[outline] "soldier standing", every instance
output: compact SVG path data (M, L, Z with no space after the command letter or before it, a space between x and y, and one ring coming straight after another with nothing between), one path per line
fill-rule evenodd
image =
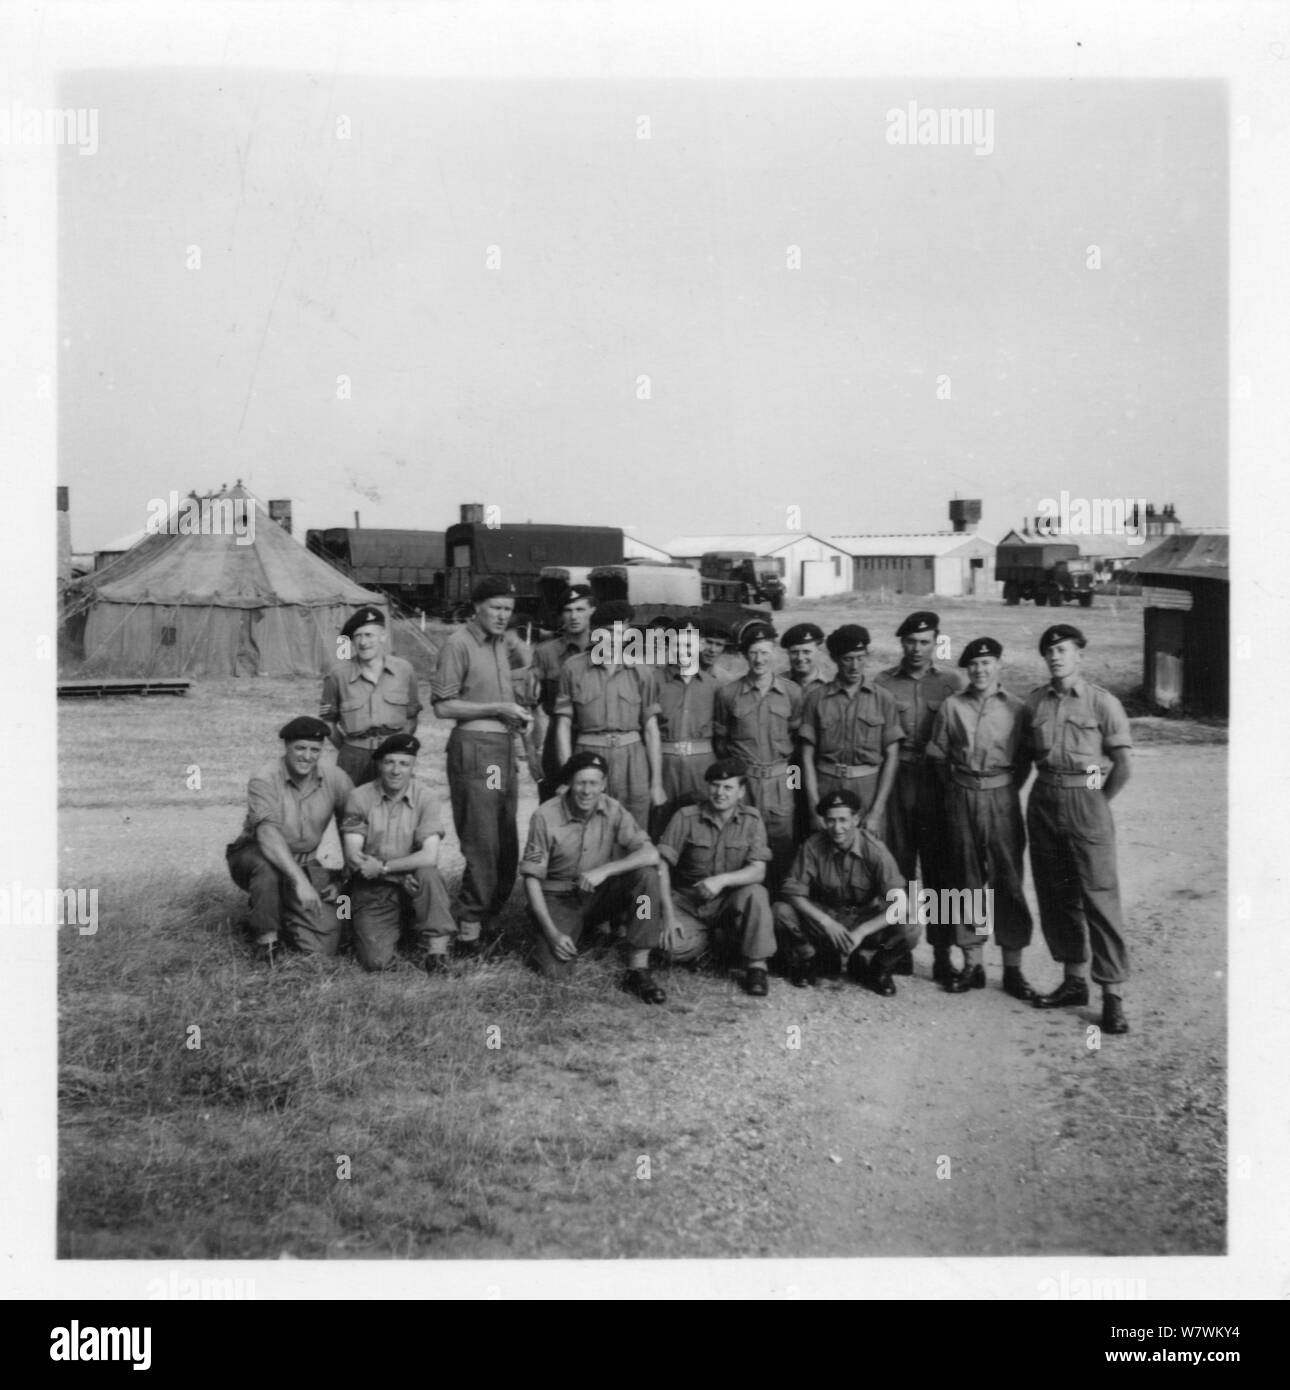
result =
M454 824L466 863L455 909L459 927L456 951L462 956L478 955L483 924L492 922L504 907L513 888L518 865L517 774L512 734L525 728L532 716L515 700L506 636L515 601L507 582L496 577L480 580L472 591L473 616L443 642L431 688L436 717L456 723L447 743L447 771Z
M818 669L819 650L825 639L824 633L817 625L808 622L794 625L781 637L781 646L785 649L789 663L788 677L805 692L814 684L826 682L826 678Z
M656 675L663 788L667 798L663 805L652 809L651 830L656 841L681 805L703 801L707 795L706 772L713 759L713 727L716 696L721 684L710 670L704 670L698 658L700 635L697 627L672 623L664 630L674 647L675 661L664 666Z
M1004 956L1003 990L1013 997L1028 1002L1036 997L1021 970L1022 953L1031 940L1033 925L1023 888L1025 835L1019 792L1030 770L1021 746L1021 700L999 686L1001 644L991 637L983 637L966 644L958 663L968 673L968 689L948 697L937 713L925 756L945 784L948 837L944 859L950 886L991 891L993 932ZM955 936L964 956L964 970L941 980L952 994L986 986L981 958L984 938L967 923L958 923Z
M794 855L794 794L800 784L799 770L792 762L794 740L801 722L802 695L796 684L773 672L775 632L770 624L754 621L746 625L740 635L740 647L750 668L746 674L723 685L717 692L714 710L715 748L720 759L736 759L743 764L746 777L745 796L761 813L772 855L774 885L787 869Z
M631 605L618 600L601 604L590 618L590 644L584 655L571 657L560 674L554 709L557 751L563 766L575 751L595 751L607 763L607 795L621 803L639 826L648 826L650 807L666 801L662 780L657 698L654 671L642 664L628 664L621 659L627 653L614 647L625 640L635 614Z
M416 675L409 661L386 653L387 631L385 614L378 607L366 606L353 613L341 630L352 646L352 656L324 677L319 715L330 727L331 740L338 750L337 763L357 787L376 776L371 751L393 734L415 734L421 706Z
M1086 639L1077 627L1061 623L1047 628L1038 643L1051 679L1028 695L1022 715L1023 749L1035 764L1037 779L1026 808L1032 866L1044 936L1054 959L1064 964L1064 981L1056 990L1033 1001L1041 1009L1088 1004L1088 963L1091 952L1093 981L1102 987L1102 1031L1119 1035L1129 1030L1122 1006L1122 987L1129 973L1128 949L1124 939L1115 845L1115 828L1109 802L1123 790L1131 775L1131 733L1125 711L1116 697L1080 674Z
M926 764L924 754L936 714L948 697L961 691L965 682L955 673L936 668L933 659L939 633L939 616L926 610L910 614L895 631L902 645L902 661L875 677L875 682L895 700L903 736L896 779L888 809L885 838L904 875L935 891L949 886L943 852L947 841L944 792L936 773ZM938 923L928 925L927 935L934 952L933 980L947 984L954 974L949 952L956 935L953 924ZM912 961L901 963L899 973L912 973Z
M535 712L534 740L541 747L542 777L539 786L539 803L551 799L558 789L559 758L556 746L556 729L554 713L560 674L568 660L586 652L589 641L589 624L592 611L592 590L585 584L571 585L564 595L561 607L561 633L535 646L533 664L539 685L539 702Z

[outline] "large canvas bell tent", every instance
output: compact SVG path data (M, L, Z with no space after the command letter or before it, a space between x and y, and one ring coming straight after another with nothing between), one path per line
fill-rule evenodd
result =
M72 587L70 616L74 627L82 623L85 672L132 676L314 675L334 663L339 630L355 607L371 603L389 614L386 596L364 589L303 548L241 484L201 499L193 495L171 509L163 524L109 565Z

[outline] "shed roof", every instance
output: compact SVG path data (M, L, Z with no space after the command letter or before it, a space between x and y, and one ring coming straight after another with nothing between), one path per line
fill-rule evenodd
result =
M1226 533L1212 532L1173 535L1143 557L1136 567L1137 576L1166 584L1172 579L1205 579L1229 582L1229 537Z
M869 535L836 535L830 538L831 542L851 555L857 557L892 556L920 556L943 557L974 541L994 550L995 543L975 533L957 532L936 532L932 533L904 533Z
M808 532L786 532L788 533L684 536L674 538L667 542L666 551L675 556L698 556L711 551L740 550L750 552L755 556L770 555L807 539L840 550L835 541Z

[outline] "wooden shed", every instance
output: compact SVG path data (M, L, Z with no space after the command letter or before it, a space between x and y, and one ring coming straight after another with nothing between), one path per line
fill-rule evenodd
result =
M1227 715L1229 706L1229 644L1230 638L1229 539L1226 533L1174 534L1140 560L1135 568L1144 588L1144 697L1162 710L1181 709L1194 714Z

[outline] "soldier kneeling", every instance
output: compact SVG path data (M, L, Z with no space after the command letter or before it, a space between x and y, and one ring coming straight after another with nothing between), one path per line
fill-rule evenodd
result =
M826 827L810 836L800 848L774 908L775 927L788 958L793 984L814 984L819 951L839 962L850 978L885 996L896 994L892 967L917 943L919 926L888 923L888 893L906 890L906 882L889 850L875 837L860 827L863 809L860 799L847 789L825 794L816 808Z
M606 794L608 763L598 752L575 752L560 772L561 791L534 811L519 872L523 879L530 917L537 934L535 957L541 972L551 978L568 980L587 933L599 924L626 918L628 969L621 986L648 1004L662 1004L667 997L649 970L649 952L660 943L658 852L624 805Z
M404 925L411 927L414 957L430 974L444 970L448 963L448 949L457 930L437 862L443 827L439 808L429 790L415 778L415 763L421 746L413 735L401 734L386 738L373 754L377 778L355 789L347 800L342 828L346 859L351 872L352 923L356 958L366 971L391 969Z
M768 995L767 962L776 949L772 911L764 880L772 856L760 811L741 801L744 779L744 764L733 759L712 763L705 772L707 797L701 804L682 807L671 817L659 845L663 919L661 945L674 963L694 960L709 947L711 935L719 935L742 956L745 991L754 996Z

